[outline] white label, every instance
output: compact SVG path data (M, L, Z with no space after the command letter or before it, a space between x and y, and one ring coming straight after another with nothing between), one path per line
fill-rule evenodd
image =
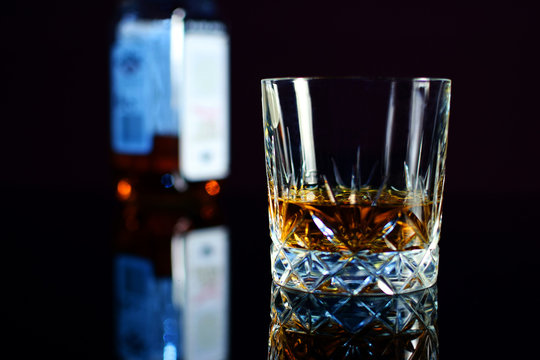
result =
M229 42L227 34L222 27L215 27L193 26L186 29L184 41L184 73L182 95L182 110L180 125L180 147L179 154L181 175L190 181L200 181L225 178L229 171Z

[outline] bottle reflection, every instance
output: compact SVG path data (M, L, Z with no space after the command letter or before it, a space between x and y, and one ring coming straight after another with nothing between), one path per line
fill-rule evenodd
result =
M183 317L183 358L201 360L205 359L212 360L225 359L227 353L228 335L228 234L225 227L214 227L194 230L182 236L176 236L172 242L172 256L173 298L175 303L182 309Z
M172 349L176 352L180 349L180 343L177 325L180 319L180 309L172 303L170 279L156 277L151 262L146 259L127 255L117 257L115 264L116 326L116 345L117 353L120 359L152 359L164 352L165 348ZM176 359L176 357L168 357L168 359Z
M438 359L437 298L437 286L428 289L402 295L386 296L352 296L312 294L284 288L273 284L272 288L270 333L268 359L284 359Z
M124 254L117 255L115 263L116 331L116 347L118 358L149 360L154 359L175 360L180 358L198 360L208 359L215 360L226 358L228 349L228 229L222 225L188 231L175 235L171 242L171 260L172 276L158 276L153 262L146 257Z

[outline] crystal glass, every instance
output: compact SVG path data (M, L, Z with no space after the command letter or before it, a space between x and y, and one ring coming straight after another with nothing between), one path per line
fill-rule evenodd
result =
M450 99L450 80L422 78L401 79L329 78L282 78L261 80L266 166L268 185L272 275L275 284L288 289L317 294L371 295L395 295L425 289L436 283L439 259L439 243Z

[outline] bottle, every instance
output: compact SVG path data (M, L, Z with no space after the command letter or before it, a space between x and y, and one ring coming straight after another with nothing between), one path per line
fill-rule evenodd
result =
M219 195L229 170L229 152L228 37L225 26L218 19L215 5L211 1L193 2L169 0L133 0L123 5L111 51L111 157L116 193L116 202L113 240L116 313L116 348L119 359L149 359L158 356L168 359L181 357L183 340L189 332L183 331L183 326L197 311L193 308L184 322L183 310L199 290L189 287L200 280L190 280L204 273L203 268L221 268L218 273L225 274L228 234L219 205ZM226 278L208 284L226 284ZM180 275L184 273L182 281L175 281Z
M113 166L117 171L117 180L121 177L134 178L138 186L154 186L161 183L167 187L174 187L181 192L187 189L187 185L200 186L211 180L225 180L229 171L229 94L228 35L224 24L216 19L217 13L213 0L193 1L157 0L139 0L125 7L124 13L117 27L116 38L111 54L111 142Z

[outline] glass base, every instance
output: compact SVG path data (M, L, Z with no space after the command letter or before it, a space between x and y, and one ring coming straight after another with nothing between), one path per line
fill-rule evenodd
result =
M439 257L438 246L432 248L401 251L393 251L374 253L366 250L351 254L310 250L288 247L280 247L273 243L271 248L272 274L273 280L277 285L290 289L319 294L376 295L390 295L407 293L428 288L435 284L437 277Z

